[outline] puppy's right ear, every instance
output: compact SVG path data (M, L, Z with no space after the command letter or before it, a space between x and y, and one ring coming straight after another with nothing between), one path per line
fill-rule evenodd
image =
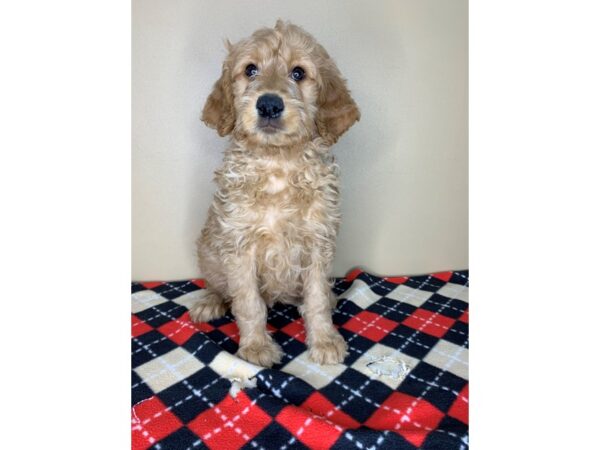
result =
M221 77L215 84L212 91L207 100L202 113L201 120L206 123L209 127L216 129L220 136L225 136L231 132L235 125L235 112L233 102L232 83L230 73L226 63L224 62Z

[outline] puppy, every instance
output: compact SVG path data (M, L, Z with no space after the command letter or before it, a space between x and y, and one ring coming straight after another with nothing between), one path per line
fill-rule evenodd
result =
M346 342L333 325L331 314L337 300L332 292L329 277L340 220L338 170L329 148L361 116L338 69L324 48L309 34L297 26L279 20L273 28L260 29L248 38L234 45L227 43L228 55L222 67L222 73L203 109L202 120L222 136L231 135L231 143L224 155L223 165L215 172L215 180L218 187L198 242L199 265L207 284L204 296L189 312L193 321L208 321L222 316L230 306L241 333L237 356L266 368L280 362L283 351L266 331L267 308L278 302L297 305L305 323L310 360L320 364L341 363L347 352Z

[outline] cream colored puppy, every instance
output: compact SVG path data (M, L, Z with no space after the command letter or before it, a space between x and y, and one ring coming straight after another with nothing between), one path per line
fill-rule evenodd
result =
M261 29L235 45L228 44L228 55L222 67L222 73L204 107L202 120L222 136L231 135L231 143L215 178L218 187L198 243L199 264L208 285L203 298L192 308L190 315L193 321L206 321L221 317L230 306L240 331L239 357L267 368L279 362L283 352L266 331L267 308L278 302L297 304L305 323L310 359L321 364L341 363L347 352L346 343L333 325L331 314L336 301L331 289L329 277L340 219L338 172L329 148L361 116L332 58L311 35L294 25L278 21L273 29Z

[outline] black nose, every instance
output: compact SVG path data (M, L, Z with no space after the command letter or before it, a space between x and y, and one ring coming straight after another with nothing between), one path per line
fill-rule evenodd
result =
M279 96L272 94L264 94L258 98L256 105L257 110L260 117L267 118L275 118L279 117L284 109L284 105L283 100Z

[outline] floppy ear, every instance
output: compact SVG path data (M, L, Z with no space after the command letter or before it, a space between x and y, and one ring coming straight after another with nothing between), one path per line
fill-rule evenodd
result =
M360 111L352 98L344 80L335 65L332 64L321 72L322 84L317 102L318 108L316 120L317 128L320 135L328 145L333 145L343 133L347 131L354 123L360 119Z
M224 63L221 77L215 84L212 91L207 100L203 110L201 120L207 124L210 128L215 128L220 136L224 136L228 134L233 130L235 123L235 112L233 103L232 84L228 67Z

